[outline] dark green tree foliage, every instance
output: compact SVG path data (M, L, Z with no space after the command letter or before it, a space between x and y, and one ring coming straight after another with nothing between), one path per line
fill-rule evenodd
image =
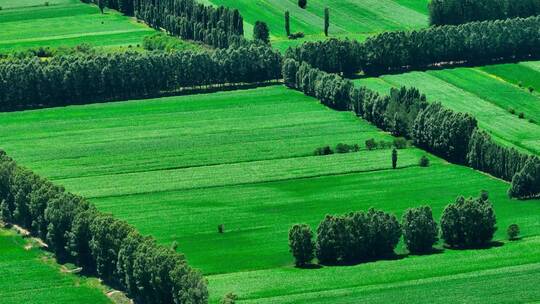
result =
M392 168L395 169L396 169L397 165L398 157L398 153L397 149L393 148L395 149L392 149L391 160L392 158Z
M0 182L1 220L13 224L19 224L30 230L32 235L44 238L49 248L61 262L72 262L84 268L85 273L94 273L117 288L125 291L139 303L177 304L205 304L208 300L207 283L198 272L190 268L183 256L166 247L160 246L151 238L142 236L131 226L108 215L103 214L98 211L84 199L67 192L62 188L55 186L26 169L20 167L2 151L0 151Z
M540 159L536 157L531 157L525 164L521 170L513 177L511 187L508 192L509 196L518 198L522 199L535 198L540 196Z
M330 24L330 17L329 8L326 7L324 11L324 30L325 36L328 36L328 32Z
M477 65L508 60L531 58L537 58L540 53L540 34L537 30L540 26L540 16L523 19L519 18L496 21L473 22L457 26L447 26L435 27L413 31L400 31L386 32L369 38L361 44L354 41L332 39L315 42L306 42L299 46L291 48L286 53L286 58L292 58L300 62L305 61L314 67L330 73L341 72L347 74L352 74L360 71L370 75L376 75L395 71L423 69L442 64L469 63Z
M107 0L97 0L97 4L102 14L104 13L104 8L107 7ZM113 2L112 0L111 2Z
M305 224L295 224L289 231L289 248L291 253L295 259L295 263L297 267L302 267L311 262L314 257L314 247L313 234L310 227Z
M520 231L520 227L516 224L511 224L507 229L507 235L509 240L517 240L519 237Z
M127 15L133 15L155 29L164 29L172 35L177 36L183 39L200 41L209 45L220 48L226 48L233 44L240 42L244 43L243 32L243 19L238 10L228 8L223 6L217 7L203 5L195 0L108 0L105 5L112 9L118 10ZM107 0L90 0L98 4Z
M445 108L439 103L430 103L424 110L420 112L415 121L412 137L416 145L424 149L455 163L461 164L465 164L471 135L474 130L477 126L477 122L475 118L467 114L461 113L457 113L449 109Z
M343 252L345 240L345 226L343 217L327 215L323 221L319 225L317 229L316 250L316 256L320 264L336 264L343 255Z
M298 0L298 6L303 9L307 6L307 0Z
M264 46L250 45L251 46L211 51L186 51L167 53L137 53L133 52L99 55L84 55L61 56L43 61L36 58L28 58L10 61L0 61L0 110L4 111L42 107L58 106L110 100L121 100L157 96L162 92L176 91L183 88L191 88L215 85L260 82L281 78L281 55L276 51Z
M357 212L348 214L344 216L328 216L322 221L317 230L318 234L317 237L316 248L317 258L321 264L354 263L369 260L388 257L394 254L394 250L401 236L401 230L399 222L395 216L378 210L371 209L367 212Z
M534 157L522 153L513 148L502 146L495 142L487 132L477 129L473 133L470 139L467 160L468 165L475 169L488 173L496 177L503 179L510 182L514 176L523 169L528 160Z
M448 245L452 247L467 248L481 247L489 244L496 230L496 218L493 207L486 195L480 198L470 198L466 199L462 197L458 197L455 203L449 205L444 209L440 224L441 226L442 237Z
M410 252L415 254L420 253L427 253L431 251L433 246L438 240L438 232L437 225L433 217L432 210L430 206L422 206L420 207L407 209L402 218L402 227L405 244Z
M286 35L289 36L291 35L290 24L290 15L289 11L286 11L285 14L285 27Z
M269 33L270 35L269 29L266 23L261 21L256 21L254 27L253 37L257 42L257 40L262 42L265 44L269 44L270 42L270 38Z
M346 75L351 75L357 72L359 67L361 58L359 55L362 52L360 43L354 40L341 40L332 38L327 40L312 42L304 42L300 47L291 47L287 49L285 57L294 59L299 62L305 62L313 67L329 73L343 73Z
M429 3L430 21L431 25L461 24L473 21L477 21L503 19L519 17L526 17L540 15L540 1L536 0L445 0L433 0Z

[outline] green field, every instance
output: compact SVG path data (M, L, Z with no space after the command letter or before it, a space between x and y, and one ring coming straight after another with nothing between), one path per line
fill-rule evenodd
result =
M282 50L291 45L297 44L306 40L316 40L324 38L324 10L326 6L330 9L331 18L330 35L358 39L363 39L370 35L384 31L422 28L428 25L427 0L349 0L345 1L329 0L308 1L307 9L298 8L297 0L205 0L202 2L238 8L244 18L246 36L251 36L253 24L258 20L266 22L269 26L274 46ZM284 13L287 9L290 13L291 27L291 32L302 32L306 35L306 39L296 40L287 40L284 24Z
M72 303L98 304L111 302L99 288L101 288L97 280L90 280L62 271L59 265L54 262L52 258L45 256L40 249L33 247L31 243L12 231L0 228L0 252L1 256L0 263L0 303L5 304L16 304L23 303L27 304Z
M530 85L534 88L539 88L540 70L539 62L525 62L517 64L494 65L476 68L460 68L420 72L414 72L396 75L388 75L377 78L358 79L354 81L360 85L364 85L380 92L386 93L390 87L409 86L415 86L428 97L429 101L439 101L448 107L457 111L470 113L478 119L480 127L490 132L498 141L536 155L540 155L540 95L536 90L531 94L527 89ZM523 111L525 118L521 120L517 115ZM510 109L514 110L515 114L509 113ZM520 82L523 87L519 86Z
M489 303L538 300L540 295L531 289L538 284L540 275L540 205L538 200L521 202L509 200L506 194L508 184L465 167L452 165L432 156L430 168L418 167L418 159L426 153L413 147L399 151L398 169L391 170L390 150L386 149L328 156L312 156L313 150L324 145L364 143L369 138L391 142L391 137L347 112L337 112L320 105L316 100L280 86L248 90L135 101L79 106L0 114L2 147L20 163L88 198L102 210L110 212L134 225L143 233L155 236L163 245L177 241L191 264L206 274L210 284L211 302L216 303L225 293L234 292L246 303L329 303L356 303L360 301L384 302L405 299L443 303L450 297L466 302ZM325 214L342 213L376 207L399 215L408 207L430 203L438 219L444 206L460 195L475 195L482 189L488 190L497 212L499 229L495 239L504 240L506 227L512 223L519 223L524 239L488 250L458 251L447 250L440 254L342 267L301 270L294 268L287 246L287 231L296 222L309 223L314 229ZM224 223L225 233L219 234L216 227ZM433 297L425 297L424 292L435 292ZM480 288L462 288L466 283ZM397 253L406 254L401 244ZM501 293L493 293L493 285Z
M138 23L133 19L123 16L119 13L108 9L105 14L101 14L96 6L82 3L78 0L62 0L50 1L48 6L44 5L45 1L29 0L0 0L0 4L3 8L0 12L0 52L23 49L33 47L45 47L74 46L85 43L97 46L124 46L141 44L144 37L153 33L155 31L142 24Z

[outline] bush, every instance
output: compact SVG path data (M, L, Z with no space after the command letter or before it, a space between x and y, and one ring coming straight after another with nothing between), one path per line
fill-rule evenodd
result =
M438 234L437 225L433 217L432 210L430 206L423 206L421 207L408 209L403 216L402 221L402 227L404 239L407 249L412 253L426 253L431 251L433 246L438 240Z
M221 300L221 304L235 304L237 299L238 299L238 296L233 293L229 293L224 296L225 297Z
M330 155L334 153L330 146L323 146L325 147L320 147L315 150L314 153L315 156L321 156Z
M533 93L534 92L534 88L531 86L530 85L528 89L530 93Z
M419 166L424 167L428 167L430 163L429 158L425 155L421 157L419 161Z
M224 226L223 224L219 224L218 227L218 233L222 234L223 232L224 234Z
M511 107L508 109L508 111L509 113L514 114L516 113L515 109Z
M491 241L496 230L496 217L492 205L487 197L474 199L470 198L466 199L462 197L458 197L455 203L449 205L444 209L440 224L443 238L446 244L452 247L468 248L475 247L481 247L486 245Z
M342 153L357 152L361 149L360 148L357 144L351 145L340 143L338 143L335 149L336 153Z
M520 232L520 229L518 225L516 224L511 224L507 229L507 235L509 240L517 240L519 236Z
M295 32L297 33L293 33L289 35L288 34L288 38L292 40L303 38L305 36L303 32Z
M295 224L289 231L289 247L291 252L295 259L295 265L298 267L302 267L311 262L314 257L314 247L313 234L310 227L305 224Z
M377 148L377 141L376 143L375 139L372 138L365 141L366 148L369 150L372 150Z
M393 144L395 148L399 149L403 149L407 147L408 143L408 142L405 138L401 137L400 137L393 139Z
M524 119L525 117L525 116L524 112L520 112L518 116L520 119Z
M307 0L298 0L298 6L303 9L307 6Z

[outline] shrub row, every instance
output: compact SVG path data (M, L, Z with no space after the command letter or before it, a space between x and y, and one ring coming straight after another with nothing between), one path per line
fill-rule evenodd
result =
M246 47L234 48L212 51L186 51L166 53L147 53L131 52L97 55L86 55L60 56L45 60L34 58L0 61L0 110L4 111L38 107L45 107L101 101L148 97L188 87L259 82L272 80L281 78L280 68L281 64L281 56L278 52L263 46L250 45Z
M394 215L370 208L367 212L356 212L340 216L327 215L319 225L315 236L307 224L296 224L289 231L289 247L297 266L302 267L310 263L315 256L319 263L324 265L342 263L346 264L391 257L402 235L406 246L410 253L417 254L424 254L433 251L433 245L439 240L439 230L433 216L431 207L427 206L407 209L404 213L400 224ZM447 246L455 248L475 248L487 246L491 241L497 228L495 213L485 191L480 198L470 198L458 197L455 202L446 206L441 217L441 235Z
M0 151L0 220L6 223L19 225L28 230L31 234L44 240L60 262L73 262L82 267L86 274L95 274L112 286L122 290L139 303L207 303L208 297L207 284L200 273L191 268L183 256L168 248L157 245L153 238L143 236L130 225L111 216L100 212L92 205L84 199L72 194L18 165L2 151Z
M505 147L495 143L485 132L478 130L476 119L468 114L458 113L444 107L439 103L427 103L424 95L414 88L391 89L390 94L385 97L365 87L355 87L351 81L334 74L329 74L312 67L306 62L299 63L289 57L283 64L284 83L288 86L302 91L306 94L317 98L325 105L337 110L350 110L384 130L389 131L396 135L412 139L415 145L455 163L468 165L513 183L508 195L519 198L528 198L540 195L539 158L521 153L514 149Z
M229 8L222 6L219 7L207 6L194 0L108 0L106 2L108 7L119 11L127 15L136 17L145 22L150 26L157 29L164 29L171 34L186 39L200 41L206 44L220 48L228 48L231 44L243 40L243 19L238 10ZM99 0L83 0L83 2L92 2L97 4Z
M307 42L301 45L287 49L286 57L300 62L304 61L315 67L327 72L351 74L361 71L366 74L375 75L401 70L419 69L442 64L464 63L471 64L482 64L504 60L511 60L535 57L540 53L540 16L523 19L519 18L495 21L473 22L456 26L445 26L435 27L413 31L404 31L386 32L369 38L363 43L353 41L333 39L315 42Z
M540 1L536 0L444 0L433 0L429 3L430 25L444 25L451 24L453 25L476 21L503 19L519 17L526 17L540 15Z

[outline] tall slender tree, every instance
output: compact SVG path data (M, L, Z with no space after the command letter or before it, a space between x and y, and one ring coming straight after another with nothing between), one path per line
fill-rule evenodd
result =
M266 23L261 21L256 21L254 28L254 35L253 35L255 40L261 41L266 44L270 44L269 33L269 29Z
M330 24L330 16L329 9L327 6L324 11L324 30L325 36L329 37L328 36L328 32Z
M395 169L396 169L397 165L398 155L397 149L393 148L392 153L392 168Z
M285 14L285 29L287 36L289 36L291 35L290 26L290 15L289 11L286 11Z

